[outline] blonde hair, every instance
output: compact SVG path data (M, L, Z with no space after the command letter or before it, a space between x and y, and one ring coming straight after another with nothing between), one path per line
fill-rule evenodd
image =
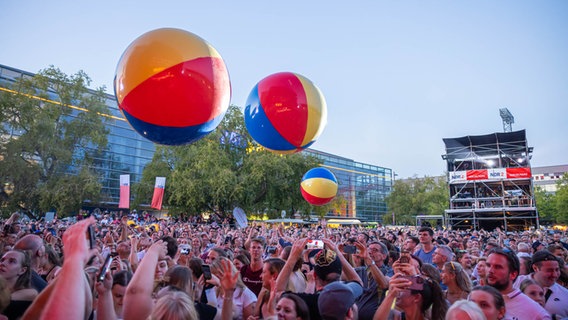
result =
M230 264L232 272L234 272L238 273L237 287L244 289L246 286L242 280L240 273L236 268L231 260L225 257L218 257L211 265L211 271L217 275L222 268L221 263L223 261L228 261Z
M472 282L469 276L465 271L460 263L451 261L444 264L444 268L451 273L455 275L456 285L462 290L468 293L470 293L472 289Z
M151 320L198 320L199 316L195 308L193 300L185 292L179 291L169 291L157 300L150 317Z
M486 319L486 318L483 312L477 304L471 301L465 300L460 300L452 304L448 310L446 314L445 319L450 320L457 316L453 313L459 310L463 311L468 315L471 320L482 320Z

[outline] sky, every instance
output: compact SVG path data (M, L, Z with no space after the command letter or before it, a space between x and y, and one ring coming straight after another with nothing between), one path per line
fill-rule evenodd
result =
M483 0L473 1L439 0L283 1L192 1L101 0L97 1L25 0L0 0L0 64L35 73L52 65L70 75L82 69L92 78L91 88L106 86L107 93L112 93L112 82L120 56L131 42L146 32L163 27L180 28L196 34L208 41L222 56L229 71L232 89L231 103L243 107L250 92L257 82L271 74L284 71L297 72L318 85L326 100L328 109L328 124L312 148L362 162L389 168L400 178L443 175L447 166L440 156L446 152L442 139L503 132L499 108L508 108L515 118L512 131L526 129L529 146L534 147L531 166L568 165L568 0Z

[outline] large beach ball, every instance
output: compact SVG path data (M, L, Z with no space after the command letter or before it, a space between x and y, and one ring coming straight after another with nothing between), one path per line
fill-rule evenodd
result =
M171 28L162 28L145 33L130 44L121 57L117 67L114 82L114 89L119 108L129 123L139 134L156 143L168 145L181 145L196 141L214 130L221 121L230 103L231 90L228 72L223 60L217 51L203 39L192 33L183 30Z
M322 167L310 169L303 177L300 187L302 195L307 202L313 205L324 205L332 201L336 195L338 190L338 183L336 178L332 172L327 169Z
M246 127L253 139L262 146L276 153L285 154L298 152L312 145L321 134L327 122L327 108L325 100L320 90L308 79L298 74L290 72L281 72L269 76L261 80L253 89L247 98L244 114Z

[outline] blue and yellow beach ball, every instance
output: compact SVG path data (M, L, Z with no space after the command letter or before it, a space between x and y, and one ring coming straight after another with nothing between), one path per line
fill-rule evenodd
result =
M321 206L331 202L336 195L338 190L338 183L336 178L332 172L327 169L322 167L318 167L310 170L303 176L300 187L302 195L307 202L313 205Z
M231 90L228 72L223 60L217 51L203 39L188 31L172 28L162 28L145 33L131 43L120 58L116 71L114 82L114 89L119 108L129 123L139 134L156 143L168 145L182 145L198 140L214 130L221 121L230 103Z
M270 151L281 154L288 154L298 152L312 145L323 131L327 122L327 106L322 93L310 80L298 74L290 72L281 72L269 76L261 80L253 89L249 95L245 107L244 116L247 129L253 139L258 143Z

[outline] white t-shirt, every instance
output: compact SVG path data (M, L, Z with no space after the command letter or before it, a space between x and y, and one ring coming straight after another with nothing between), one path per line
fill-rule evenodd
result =
M255 294L247 287L243 288L237 287L233 295L233 320L243 320L243 309L251 304L256 302L257 298ZM222 311L223 303L223 298L219 297L217 300L217 308Z
M506 315L507 319L520 320L550 320L551 318L550 314L536 302L529 297L524 294L518 289L514 289L511 293L504 295L505 301L506 311Z

